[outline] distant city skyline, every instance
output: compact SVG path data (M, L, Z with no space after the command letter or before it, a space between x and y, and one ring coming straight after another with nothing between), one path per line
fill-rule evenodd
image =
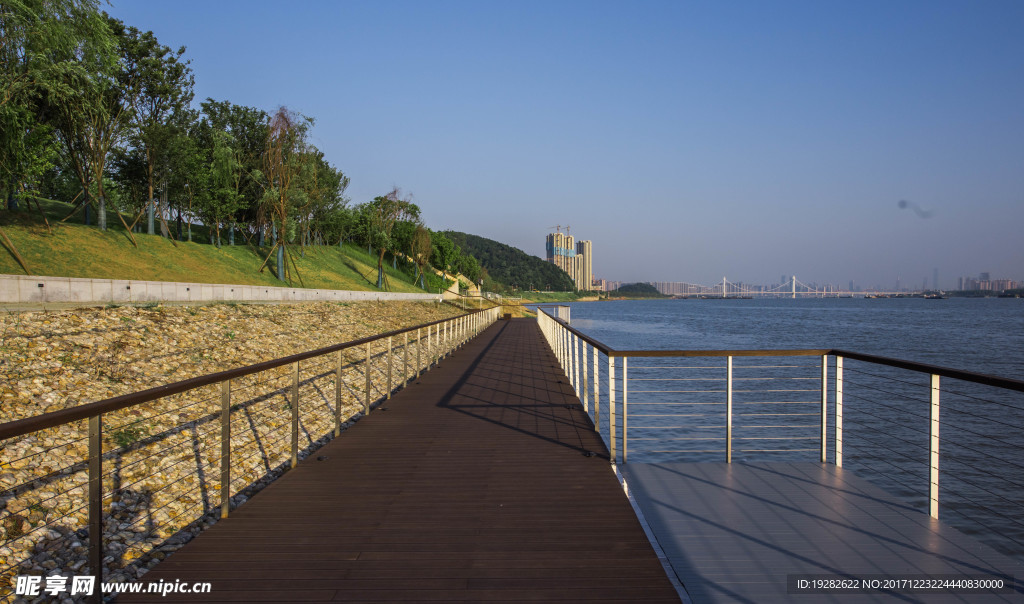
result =
M196 76L195 105L208 97L272 111L282 104L316 119L310 138L352 180L348 193L356 204L401 186L422 209L427 226L490 237L544 259L543 238L550 224L567 223L594 242L594 275L610 280L718 282L724 274L734 281L769 283L782 273L817 282L920 286L938 268L945 287L982 271L1016 280L1024 279L1024 247L1019 244L1024 215L1024 79L1019 76L1024 53L1024 3L1015 0L824 3L811 0L777 3L742 0L725 3L567 1L507 3L457 1L303 2L281 11L281 3L120 0L106 10L173 48L185 45Z
M777 282L745 282L726 279L728 292L740 292L749 287L749 291L787 291L793 277L797 277L798 288L808 287L812 289L828 289L832 291L857 292L874 291L972 290L977 291L999 291L1024 287L1024 279L1016 279L1005 277L992 278L990 272L981 272L976 277L966 276L958 276L948 285L936 280L935 275L918 282L897 280L894 284L873 283L859 283L851 279L844 284L833 282L803 281L797 276L782 276ZM698 293L696 286L707 288L721 287L722 279L715 282L701 283L694 281L664 281L618 280L601 279L607 283L608 289L614 289L620 285L632 283L648 283L658 288L661 293L675 294ZM601 277L595 274L595 279Z
M801 292L813 291L835 293L887 292L944 290L987 291L997 292L1024 287L1024 282L1019 280L991 278L989 273L980 273L978 278L959 277L954 287L935 287L926 281L919 284L907 283L887 287L881 284L869 285L859 285L851 280L845 288L834 283L803 282L797 278L795 288L793 282L794 276L782 276L777 283L750 283L726 281L723 288L723 282L705 284L686 282L645 281L664 294L671 295L720 294L724 290L728 295L743 294L760 294L771 293L785 295L794 291ZM606 290L612 290L634 281L605 281Z

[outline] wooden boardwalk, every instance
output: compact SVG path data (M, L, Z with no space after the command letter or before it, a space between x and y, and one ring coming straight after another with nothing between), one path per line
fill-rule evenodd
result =
M535 320L502 320L270 486L145 575L141 582L211 582L210 594L122 595L116 601L249 602L421 601L680 602L608 462L608 454L540 334Z
M957 530L899 502L894 497L851 472L826 463L728 463L694 463L628 464L622 469L626 480L659 544L695 604L719 603L826 602L857 604L868 602L986 603L993 602L1024 602L1024 566ZM867 591L854 589L832 593L792 593L787 578L791 575L820 575L837 577L1002 575L1016 588L1012 593L959 593L897 589Z

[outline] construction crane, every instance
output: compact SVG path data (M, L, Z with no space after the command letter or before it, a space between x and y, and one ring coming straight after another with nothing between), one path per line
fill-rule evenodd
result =
M560 233L561 225L557 225L553 226L547 228L550 229L548 230L553 229L557 230L555 231Z

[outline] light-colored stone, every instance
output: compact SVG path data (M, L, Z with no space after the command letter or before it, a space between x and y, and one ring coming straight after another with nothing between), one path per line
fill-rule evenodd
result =
M457 314L451 307L419 303L321 303L286 306L249 306L122 308L0 315L4 346L0 353L0 422L83 404L229 368L238 367ZM105 480L105 565L113 572L134 574L190 540L200 529L216 522L220 501L220 388L214 385L104 415ZM8 496L0 521L1 537L12 528L17 535L0 552L12 572L74 571L85 565L87 530L87 425L81 421L0 443L0 482L3 486L32 485L16 496ZM290 459L291 373L288 366L232 382L232 504L237 508L254 491L238 492L243 487L261 488L283 473ZM315 387L304 383L300 388L301 431L300 452L327 442L333 433L335 355L301 363L302 376L317 376ZM344 355L343 428L352 425L362 409L363 348ZM372 370L374 397L383 393L386 373L379 355ZM130 568L119 570L123 562L134 562Z

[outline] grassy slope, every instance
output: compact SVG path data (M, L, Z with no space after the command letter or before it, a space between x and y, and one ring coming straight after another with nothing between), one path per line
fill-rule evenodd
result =
M163 237L134 233L139 248L135 248L115 215L110 212L107 232L80 224L78 217L64 224L56 224L68 212L69 204L44 203L54 234L49 234L37 212L0 212L0 223L35 275L188 282L244 284L280 286L285 284L274 276L275 262L261 273L256 272L269 250L261 251L246 245L216 247L208 244L179 242L177 247ZM363 250L347 245L342 250L337 247L308 247L302 258L298 246L294 247L296 263L304 285L311 288L355 290L376 290L376 259ZM385 264L391 292L422 292L406 274ZM6 247L0 244L0 274L26 274ZM194 238L205 238L205 230L193 228Z
M524 301L540 303L571 302L579 300L580 296L573 292L521 292Z

